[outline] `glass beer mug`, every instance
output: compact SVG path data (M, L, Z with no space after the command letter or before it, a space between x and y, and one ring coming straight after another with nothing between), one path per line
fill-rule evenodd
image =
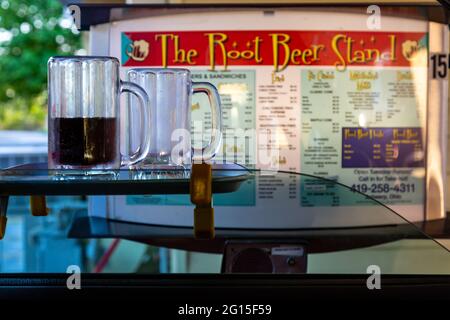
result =
M203 162L211 159L218 153L222 137L220 96L215 86L207 82L191 82L191 72L187 69L167 68L138 68L127 71L128 80L141 86L149 95L152 118L150 151L143 164L159 168L175 166L184 168L194 162ZM211 137L209 143L201 148L193 147L190 135L191 129L191 103L192 95L197 93L206 94L210 103L211 115ZM130 105L134 104L134 98L130 97ZM134 143L131 141L132 149Z
M68 57L52 57L48 62L48 112L48 157L49 169L67 169L84 170L88 173L100 173L113 169L118 169L122 166L130 166L138 163L146 157L150 147L150 119L149 98L143 89L134 83L121 81L119 75L119 61L112 57L70 56ZM120 151L120 93L130 93L137 98L139 108L132 110L138 114L142 122L140 137L140 145L137 151L130 155L122 155Z

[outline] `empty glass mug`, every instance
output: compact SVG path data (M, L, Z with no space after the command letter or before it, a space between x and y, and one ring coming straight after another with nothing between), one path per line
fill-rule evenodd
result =
M193 162L203 162L211 159L218 153L222 137L220 96L215 86L207 82L191 82L191 72L187 69L165 68L138 68L127 71L128 80L141 86L148 93L152 117L151 122L151 143L150 151L143 164L161 168L168 166L179 166L184 167L188 166ZM191 101L194 93L202 93L207 95L211 111L211 138L207 145L201 148L192 147L192 143L190 135L191 129ZM133 106L135 98L130 97L129 102ZM134 141L130 141L131 149Z
M49 169L64 169L87 170L87 173L102 172L112 169L118 169L122 166L130 166L138 163L146 157L150 147L150 117L149 98L143 89L136 84L119 80L119 62L116 58L110 57L78 56L52 57L48 62L48 158ZM137 98L139 108L133 109L141 120L140 144L136 152L130 155L122 155L120 151L120 94L126 92L130 93ZM127 130L132 126L128 123Z

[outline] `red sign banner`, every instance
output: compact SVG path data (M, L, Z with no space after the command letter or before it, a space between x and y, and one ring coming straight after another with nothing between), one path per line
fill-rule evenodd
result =
M427 34L422 32L380 32L338 31L251 31L190 31L126 32L122 33L122 65L126 67L161 66L208 66L209 70L225 70L230 66L256 65L267 66L273 66L274 71L281 71L290 66L335 66L337 70L344 70L348 66L410 66L417 52L427 47Z

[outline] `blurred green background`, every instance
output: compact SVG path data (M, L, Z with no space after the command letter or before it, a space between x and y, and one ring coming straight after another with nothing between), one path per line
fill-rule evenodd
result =
M81 39L80 34L73 25L71 17L64 9L62 4L57 0L0 0L0 130L45 130L47 109L47 62L50 56L57 55L67 55L78 53L81 46Z

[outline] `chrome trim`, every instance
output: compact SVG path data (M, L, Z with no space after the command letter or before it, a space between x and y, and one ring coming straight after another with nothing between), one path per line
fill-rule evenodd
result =
M431 220L445 218L446 212L446 193L448 193L446 186L447 139L448 105L448 80L440 80L432 79L431 73L431 69L429 66L428 79L428 103L426 125L427 123L426 152L426 178L425 220ZM430 21L429 26L429 53L449 53L449 37L448 26Z

